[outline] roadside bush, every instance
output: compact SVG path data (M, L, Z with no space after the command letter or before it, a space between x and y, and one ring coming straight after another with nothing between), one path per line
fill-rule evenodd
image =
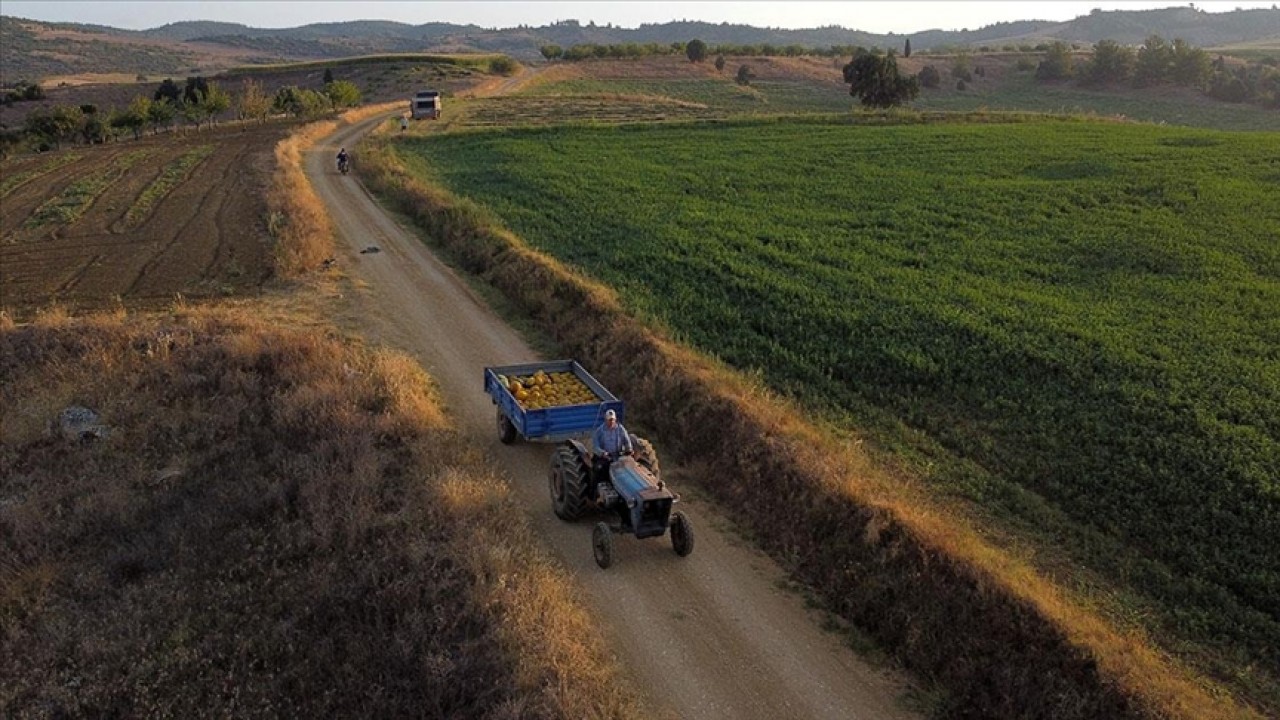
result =
M748 65L743 64L738 69L735 80L738 85L745 86L750 85L751 80L756 76Z
M508 76L512 75L518 70L519 66L517 62L511 58L506 56L501 56L493 59L489 62L489 71L497 75Z
M24 140L24 135L22 131L17 129L0 128L0 158L6 158L13 154L22 144Z
M1070 49L1065 43L1058 41L1049 46L1044 46L1045 56L1037 66L1035 78L1041 82L1051 82L1064 80L1070 78L1073 74L1073 60Z
M917 76L920 85L926 88L935 89L939 87L941 79L941 75L935 66L930 65L923 67Z

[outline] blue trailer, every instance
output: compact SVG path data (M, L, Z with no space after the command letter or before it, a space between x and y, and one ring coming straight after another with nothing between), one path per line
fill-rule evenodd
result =
M554 442L587 435L603 422L606 411L611 409L616 412L619 422L624 422L624 404L574 360L551 361L489 367L484 368L484 389L497 407L497 424L500 440L505 444L512 444L518 439L529 441ZM538 409L527 409L518 402L508 386L499 380L499 375L510 378L533 375L539 371L548 374L570 372L594 393L597 402L549 407Z

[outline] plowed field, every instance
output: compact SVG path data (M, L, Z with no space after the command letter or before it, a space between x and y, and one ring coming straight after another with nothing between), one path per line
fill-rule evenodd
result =
M95 147L79 147L6 161L0 168L0 306L16 309L58 302L74 307L96 307L120 299L128 301L171 300L177 293L192 297L239 294L258 288L271 273L271 243L267 228L265 196L271 172L273 146L287 128L277 125L162 136Z

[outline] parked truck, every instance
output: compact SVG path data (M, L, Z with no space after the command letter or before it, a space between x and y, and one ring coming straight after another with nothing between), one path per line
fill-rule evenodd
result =
M410 114L413 119L439 119L442 110L441 101L441 92L433 90L419 91L410 102Z

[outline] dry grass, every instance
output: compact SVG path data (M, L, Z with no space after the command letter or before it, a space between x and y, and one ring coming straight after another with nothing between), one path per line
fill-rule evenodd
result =
M0 711L4 717L189 716L587 718L635 716L637 706L619 681L562 571L539 550L504 484L447 425L428 379L409 359L257 319L256 312L178 308L165 316L69 318L55 309L29 326L0 322L0 565ZM48 423L72 403L95 409L110 432L98 441L67 440Z
M796 409L730 371L668 341L624 313L613 292L587 281L554 260L532 251L508 231L492 226L484 210L411 176L385 145L363 151L365 182L395 201L470 270L485 277L538 321L566 353L584 361L643 417L662 418L658 429L665 448L708 470L701 483L751 530L764 547L819 593L837 613L872 632L906 664L950 693L941 714L958 717L1149 718L1209 719L1256 716L1227 697L1213 695L1180 666L1156 653L1142 638L1112 629L1088 610L1070 603L1061 591L1026 564L997 549L946 511L934 508L918 489L874 466L856 450L811 426Z
M307 179L302 164L302 154L321 138L327 136L340 127L356 123L369 117L401 108L403 104L398 102L361 107L344 113L336 119L319 121L305 125L277 144L275 151L276 166L268 196L269 228L276 241L276 273L283 278L296 278L319 267L323 261L334 255L333 225L324 206Z

